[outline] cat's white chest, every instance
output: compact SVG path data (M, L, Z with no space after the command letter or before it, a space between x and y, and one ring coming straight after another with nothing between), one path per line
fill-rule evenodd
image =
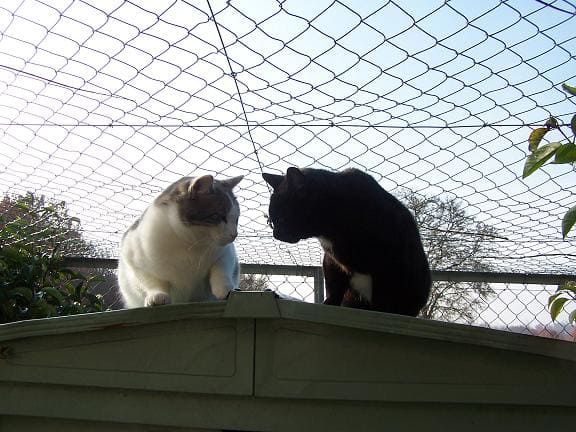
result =
M357 272L352 272L350 276L350 285L357 293L370 302L372 301L372 290L373 284L371 275ZM333 243L328 239L324 237L317 237L324 251L332 256L333 260L337 262L345 272L351 271L345 266L337 261L337 258L334 254Z
M364 298L370 302L372 301L372 276L370 275L356 272L351 275L350 280L350 286L358 293Z
M188 248L183 248L179 251L170 251L170 262L165 263L163 272L166 278L173 281L173 285L178 286L184 289L191 286L195 286L206 278L214 261L216 260L217 255L216 250L212 249L200 250L201 251Z

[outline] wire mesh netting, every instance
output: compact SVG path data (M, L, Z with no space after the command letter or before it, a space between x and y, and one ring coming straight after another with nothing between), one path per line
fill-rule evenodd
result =
M493 283L489 285L489 293L483 296L479 294L473 282L459 283L455 289L444 292L441 300L433 307L429 307L436 300L432 298L430 304L423 311L421 316L432 319L469 324L514 332L574 341L576 335L576 329L573 325L550 321L549 312L542 306L548 302L549 296L556 292L557 286L534 283ZM262 282L260 287L272 289L284 296L313 303L315 298L313 277L305 276L267 275L255 275L257 280Z
M517 283L496 283L486 284L487 292L481 296L474 282L461 282L444 291L441 296L433 295L430 302L420 315L426 318L472 325L538 336L574 341L576 337L576 327L562 319L552 323L546 306L549 296L555 293L558 286L533 282ZM308 275L283 274L282 269L271 273L253 273L260 270L256 267L243 275L239 289L258 290L274 290L281 298L312 303L318 301L319 297L316 291L318 286L316 278L321 278L322 274ZM114 309L121 309L123 305L116 287L115 271L101 268L100 272L105 272L105 280L97 287L97 291L104 296L107 307ZM440 291L437 286L432 292L437 294L446 286L446 282L436 281L440 286Z
M566 126L576 109L575 102L561 88L562 82L576 84L576 5L566 0L466 1L205 1L59 1L13 0L0 3L0 191L10 196L32 193L65 204L69 215L75 216L72 228L92 245L75 252L89 256L116 256L120 237L159 192L182 176L210 173L220 177L245 176L236 192L241 206L240 234L236 244L242 262L293 265L319 265L322 249L313 239L290 246L274 240L267 225L268 190L261 177L262 171L282 173L290 166L311 166L336 170L354 166L374 176L384 188L402 197L438 198L457 205L467 223L457 230L449 225L421 223L421 232L429 248L441 238L458 246L474 243L475 259L432 260L435 269L573 273L574 241L563 241L559 226L565 211L576 203L572 193L576 178L570 165L549 166L523 181L521 177L531 131L553 115ZM563 140L561 132L553 131L546 138Z

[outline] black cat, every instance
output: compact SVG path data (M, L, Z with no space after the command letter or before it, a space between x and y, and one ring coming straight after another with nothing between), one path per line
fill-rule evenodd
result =
M291 243L313 237L318 238L324 250L323 267L327 294L325 304L355 307L405 315L416 316L427 301L431 284L431 277L428 262L414 218L404 205L381 187L371 176L356 169L349 169L337 173L311 168L299 169L291 166L285 176L264 173L263 178L273 189L269 207L269 215L274 237L279 240Z

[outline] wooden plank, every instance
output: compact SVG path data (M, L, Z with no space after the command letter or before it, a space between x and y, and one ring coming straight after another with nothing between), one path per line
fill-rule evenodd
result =
M143 324L125 327L115 326L89 331L43 335L18 339L9 341L9 355L0 361L0 381L11 382L25 382L110 388L159 390L175 392L238 394L249 395L253 394L253 350L254 320L222 319L196 317L191 319Z
M207 432L215 429L203 429L183 427L165 426L155 425L152 431L149 425L120 423L106 421L103 418L98 421L82 420L74 420L62 418L39 417L27 416L0 416L0 431L29 432L36 432L40 431L45 432L99 432L103 431L110 432Z
M570 342L526 335L479 327L376 312L331 306L319 305L282 300L278 300L280 316L287 319L334 325L341 327L353 328L402 335L408 337L427 338L435 340L461 343L529 353L561 359L576 361L576 344Z
M216 301L212 302L203 302L158 306L151 308L143 308L119 310L95 313L23 321L4 324L0 324L0 342L5 341L35 336L41 336L57 334L64 334L105 329L116 327L125 327L196 318L218 318L223 316L226 305L226 301Z
M422 403L458 403L567 406L576 407L576 395L573 390L573 380L566 378L576 376L576 362L541 355L490 347L471 340L467 343L438 338L410 336L387 331L377 331L292 320L279 319L257 321L255 395L261 397L380 401Z
M49 418L67 418L80 421L122 423L129 425L145 425L142 430L150 431L158 427L178 427L256 431L303 432L334 431L367 431L390 430L399 432L461 430L469 432L504 431L540 432L551 427L560 430L571 430L576 418L576 411L571 407L529 406L488 404L484 405L460 403L397 403L298 399L292 398L256 398L220 395L196 395L184 393L169 393L149 391L117 391L113 389L26 385L19 383L0 383L0 393L4 396L0 408L0 426L2 415L35 416Z

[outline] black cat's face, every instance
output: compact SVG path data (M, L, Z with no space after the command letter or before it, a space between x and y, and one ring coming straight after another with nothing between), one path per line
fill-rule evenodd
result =
M273 192L270 199L269 212L269 222L273 229L273 236L278 240L290 243L297 243L299 240L311 237L310 228L312 222L309 218L310 213L309 196L303 174L296 168L289 168L285 176L264 173L263 177L266 182L272 186Z

